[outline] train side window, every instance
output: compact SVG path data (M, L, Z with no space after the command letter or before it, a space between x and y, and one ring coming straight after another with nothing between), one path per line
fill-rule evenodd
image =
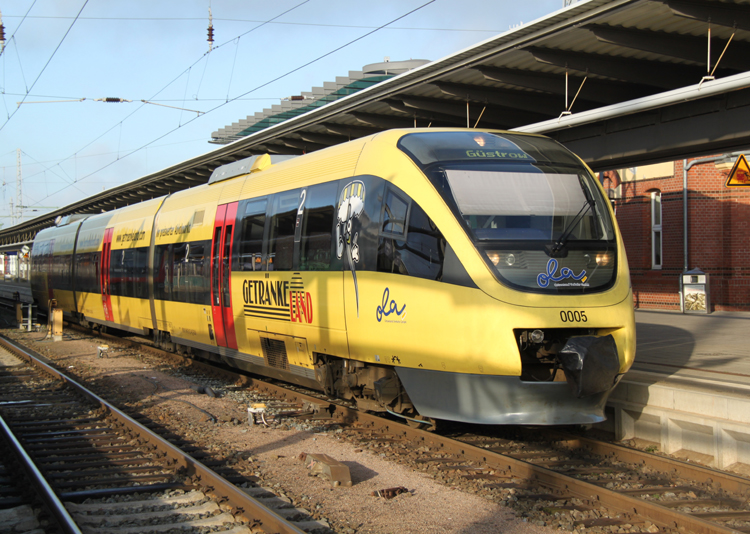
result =
M338 182L332 182L318 185L307 188L305 198L301 232L299 269L306 271L325 271L330 270L331 264L333 241L332 235L335 216L335 207L338 189Z
M267 259L267 270L288 271L293 269L294 239L296 220L300 199L300 189L279 193L273 195L273 206L270 217Z
M73 254L69 254L65 256L64 263L64 268L65 276L64 274L65 285L65 289L72 290L73 288Z
M262 270L262 254L264 231L266 219L267 199L251 200L246 203L243 215L239 222L240 232L238 252L239 260L239 265L232 267L238 270L249 271L257 271Z
M381 234L404 238L407 230L406 224L409 208L409 202L403 198L390 187L389 187L386 192L382 215Z
M171 245L171 252L169 258L171 261L169 279L169 284L171 291L171 300L179 302L190 302L190 282L187 276L185 263L186 261L186 256L189 251L189 243L175 243Z
M210 241L203 242L190 243L190 248L187 254L186 269L186 274L191 277L191 303L202 304L210 304L210 288L209 281L210 263L207 257L210 253Z
M172 270L170 251L171 244L155 245L153 274L154 286L154 296L155 300L162 300L167 301L171 300Z
M383 235L379 239L377 267L379 271L407 275L432 280L438 280L442 279L442 273L446 242L438 228L417 203L412 203L410 210L407 235L405 240Z
M174 243L172 253L172 269L171 278L172 300L180 302L210 305L210 262L208 256L210 256L210 241L186 243Z
M57 279L54 288L65 290L72 290L72 255L65 254L63 255L54 256L53 262L57 267Z
M127 296L127 291L128 263L127 252L125 249L111 250L110 275L110 294L114 296Z
M144 247L133 249L132 295L132 296L139 299L148 299L148 248Z
M87 293L99 293L98 276L98 253L77 253L75 257L76 265L76 291Z

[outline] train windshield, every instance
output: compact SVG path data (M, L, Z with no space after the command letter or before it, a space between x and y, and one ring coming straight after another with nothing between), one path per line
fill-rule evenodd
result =
M545 293L577 293L602 290L612 286L616 269L615 231L607 207L607 201L596 186L595 179L576 157L555 141L540 137L480 132L430 132L405 135L398 146L418 164L443 196L500 280L511 287Z

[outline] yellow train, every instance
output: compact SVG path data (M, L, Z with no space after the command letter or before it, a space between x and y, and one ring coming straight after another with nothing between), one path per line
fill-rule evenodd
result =
M584 424L602 421L607 397L634 360L635 332L631 289L624 247L610 205L594 175L577 157L547 137L506 132L453 129L391 130L278 163L266 154L217 168L208 184L103 214L71 217L37 235L32 252L32 290L41 307L53 298L69 318L85 325L112 327L154 337L165 348L225 362L242 369L325 391L330 395L354 400L361 409L395 413L415 424L441 419L488 424Z

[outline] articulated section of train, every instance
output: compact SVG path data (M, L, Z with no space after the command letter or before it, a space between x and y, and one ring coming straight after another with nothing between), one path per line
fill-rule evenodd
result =
M392 412L418 421L427 418L491 424L583 424L601 421L607 396L633 362L635 346L633 306L625 251L610 205L592 172L562 145L541 136L471 130L393 130L274 164L267 155L217 168L208 184L104 214L74 216L38 234L31 253L33 295L42 308L53 299L69 319L97 327L111 327L154 337L166 349L222 361L245 370L322 390L333 396L355 400L361 409Z

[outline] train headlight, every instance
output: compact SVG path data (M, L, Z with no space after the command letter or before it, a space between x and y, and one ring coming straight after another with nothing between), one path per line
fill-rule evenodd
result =
M595 267L605 267L612 264L613 258L612 253L608 252L601 253L585 254L583 258L589 268Z
M513 267L517 268L522 267L521 263L522 256L517 252L514 253L503 251L490 250L486 252L487 256L492 263L494 265L501 269L504 268Z
M538 330L533 330L530 334L529 338L532 343L542 343L544 340L544 332L541 330L536 329Z
M595 259L598 266L607 266L612 263L613 257L611 253L607 252L597 254Z

